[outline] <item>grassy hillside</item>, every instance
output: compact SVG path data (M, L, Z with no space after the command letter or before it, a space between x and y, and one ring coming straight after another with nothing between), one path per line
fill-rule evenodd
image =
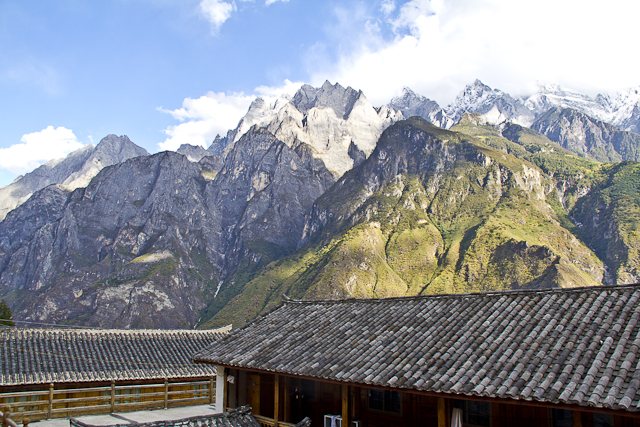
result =
M623 164L616 169L574 156L543 136L524 128L501 129L493 126L483 126L470 117L451 131L442 130L415 119L399 123L387 130L369 159L346 175L318 200L308 228L313 230L305 246L296 253L273 262L249 277L235 276L235 286L243 289L201 326L210 327L231 323L238 326L278 303L283 293L293 298L316 298L379 297L505 289L596 285L604 280L606 255L614 243L602 249L587 237L585 225L577 216L590 217L595 206L607 206L618 220L613 227L626 237L615 240L616 260L627 270L637 267L638 181L638 164ZM595 221L598 227L612 226L606 221ZM635 197L634 204L625 200Z

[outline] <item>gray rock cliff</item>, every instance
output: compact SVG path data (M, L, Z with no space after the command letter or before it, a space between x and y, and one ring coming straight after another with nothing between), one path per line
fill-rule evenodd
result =
M0 220L4 219L7 213L25 201L35 192L51 184L64 184L66 188L70 190L88 185L89 181L104 167L122 162L130 158L147 155L147 151L131 142L127 136L108 135L95 147L88 145L73 152L63 159L50 161L31 172L15 180L12 184L0 188Z
M148 327L191 327L198 322L198 312L215 299L225 280L246 258L256 264L274 251L294 251L302 230L305 215L316 198L334 183L334 177L303 143L292 149L264 129L254 127L238 141L222 163L219 157L204 157L197 163L178 153L168 152L138 157L102 169L86 187L70 191L61 185L50 186L36 193L0 223L0 294L10 302L17 318L57 323L69 322L95 326L131 328Z

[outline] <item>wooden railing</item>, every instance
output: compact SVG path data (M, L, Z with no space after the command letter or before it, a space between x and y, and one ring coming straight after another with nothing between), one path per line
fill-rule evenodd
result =
M215 402L215 380L181 382L167 382L156 384L117 385L113 383L109 386L66 389L54 389L53 384L46 390L23 392L0 393L0 405L11 407L12 419L17 420L31 420L67 417L88 414L94 414L163 408L211 403Z
M275 420L272 418L270 418L259 415L252 414L255 419L257 420L261 427L274 427L275 425ZM277 426L290 427L295 427L295 424L281 421L279 421Z

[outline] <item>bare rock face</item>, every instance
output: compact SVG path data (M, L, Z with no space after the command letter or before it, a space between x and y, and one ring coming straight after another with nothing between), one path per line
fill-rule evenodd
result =
M590 117L583 113L572 109L558 107L550 110L532 124L531 129L538 131L565 148L581 156L604 162L617 162L625 160L640 161L640 135L620 130L612 125Z
M519 98L513 98L508 94L500 90L491 88L477 79L472 85L468 85L457 97L453 103L445 108L445 113L451 120L451 124L457 123L465 113L473 113L483 115L488 122L494 124L498 124L507 120L524 126L529 126L535 119L535 113L528 108L523 100Z
M258 262L274 250L285 252L294 250L303 227L304 217L315 199L334 183L334 178L303 143L291 148L264 129L254 127L238 141L222 163L220 157L205 157L196 163L177 153L169 152L139 157L102 169L86 187L70 191L62 185L48 187L38 192L0 223L0 294L10 301L16 318L52 322L67 322L106 327L191 327L198 322L198 313L216 295L223 280L246 258Z
M225 138L217 138L207 150L212 154L225 154L251 126L256 125L266 129L295 150L301 143L311 146L313 157L322 161L337 179L354 166L354 158L349 155L351 145L367 156L372 152L383 130L403 116L399 113L387 107L375 109L361 91L326 82L319 89L305 84L291 100L281 98L271 104L260 98L253 102L247 114L240 122L237 128L229 132Z
M31 172L15 180L12 184L0 188L0 220L4 219L8 212L23 203L35 192L51 184L63 184L69 190L87 186L90 180L104 167L122 162L130 158L147 155L147 151L131 142L127 136L108 135L95 147L88 145L70 154L64 159L50 161Z
M436 102L416 93L409 88L404 88L402 96L394 97L387 106L391 109L401 112L405 119L415 116L421 117L433 124L445 128L450 128L454 123L453 119L449 118Z
M189 144L183 144L175 151L186 156L190 161L195 162L199 162L201 159L209 154L207 150L201 146L196 146Z

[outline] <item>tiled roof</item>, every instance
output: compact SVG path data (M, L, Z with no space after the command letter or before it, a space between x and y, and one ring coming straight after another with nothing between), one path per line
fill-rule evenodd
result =
M195 353L205 348L228 332L229 328L213 330L90 330L0 328L0 385L15 385L53 383L61 383L195 377L216 375L214 367L193 363L191 359Z
M157 421L140 423L136 422L126 422L115 424L106 425L102 423L98 425L105 427L124 427L134 425L138 427L261 427L257 421L251 414L251 406L244 406L231 411L213 415L206 415L196 416L178 420ZM71 427L97 427L97 425L87 423L71 417L70 424Z
M635 285L532 291L515 291L453 295L362 300L320 301L288 301L265 315L234 331L194 357L196 361L367 385L442 393L579 405L638 411L640 407L640 284Z

